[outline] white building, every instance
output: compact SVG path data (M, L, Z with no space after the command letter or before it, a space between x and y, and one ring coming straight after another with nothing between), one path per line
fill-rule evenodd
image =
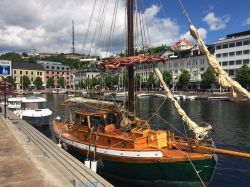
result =
M245 64L249 66L250 66L250 30L242 32L236 33L234 33L229 35L224 39L219 40L215 42L215 54L217 59L224 70L228 72L229 75L233 78L235 78L236 72L241 66Z

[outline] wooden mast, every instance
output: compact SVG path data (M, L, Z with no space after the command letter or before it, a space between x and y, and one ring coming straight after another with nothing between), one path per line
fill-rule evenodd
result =
M127 0L127 26L128 30L127 39L128 46L127 53L128 56L134 56L134 48L133 23L133 14L134 4L134 0ZM134 65L131 65L127 67L128 73L128 103L127 108L130 112L134 113Z

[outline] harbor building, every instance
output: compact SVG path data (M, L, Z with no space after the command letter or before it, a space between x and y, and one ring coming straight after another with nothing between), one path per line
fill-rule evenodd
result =
M30 79L31 83L31 86L35 86L32 84L36 77L41 77L44 84L46 84L45 76L45 72L43 66L39 64L31 63L25 63L17 62L13 62L12 65L12 73L13 77L15 80L15 86L17 90L20 90L22 87L21 77L25 75L26 76Z
M48 78L52 78L54 81L55 87L59 87L58 81L60 77L64 77L65 85L66 87L70 87L71 82L71 78L70 67L59 62L40 61L39 61L37 61L37 65L38 64L42 65L45 71L45 83L47 82Z
M192 46L190 42L186 39L184 39L177 42L172 46L173 50L174 51L166 51L163 55L167 56L170 59L165 62L161 63L159 63L156 65L162 72L167 71L171 73L174 81L172 83L172 87L177 84L179 77L181 74L183 70L188 70L191 76L190 80L190 84L193 89L200 89L201 75L205 72L208 67L207 59L205 55L201 54L201 53L197 46ZM142 65L138 65L135 72L140 74L141 80L142 82L146 83L148 79L151 72L153 72L154 64L146 64ZM208 49L213 55L214 51L214 46L209 44Z
M236 33L235 33L227 35L225 39L221 39L215 42L215 52L216 58L219 62L223 69L233 78L235 78L236 72L238 69L244 65L248 65L250 68L250 30L242 32Z

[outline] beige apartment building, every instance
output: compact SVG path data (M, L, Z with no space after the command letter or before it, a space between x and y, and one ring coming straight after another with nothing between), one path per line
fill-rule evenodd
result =
M21 84L20 78L25 75L25 76L29 77L30 81L31 81L31 85L29 86L34 86L33 83L36 77L41 77L44 85L46 85L45 76L45 72L43 66L39 64L31 63L24 63L18 62L20 63L12 63L12 75L15 80L15 85L17 90L21 89Z

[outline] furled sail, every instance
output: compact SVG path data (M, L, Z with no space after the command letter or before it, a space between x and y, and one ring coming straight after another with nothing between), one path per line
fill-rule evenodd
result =
M210 54L210 53L207 48L203 41L199 35L195 27L191 24L190 25L190 33L195 40L196 40L200 50L203 53L201 54L205 54L208 60L208 63L209 65L219 78L219 84L224 88L229 89L227 88L231 89L234 98L243 98L241 97L247 98L250 102L250 93L245 89L237 82L235 81L231 78L228 75L222 68L219 64L214 55Z
M171 100L174 104L174 105L178 112L181 116L183 121L188 125L189 129L193 131L197 140L203 140L207 137L208 137L210 130L211 132L212 127L213 126L209 125L205 127L201 127L198 125L188 117L184 110L183 110L179 104L175 99L171 93L171 92L164 81L161 73L159 69L157 68L155 68L154 71L156 75L159 79L162 85L165 92L166 97Z

